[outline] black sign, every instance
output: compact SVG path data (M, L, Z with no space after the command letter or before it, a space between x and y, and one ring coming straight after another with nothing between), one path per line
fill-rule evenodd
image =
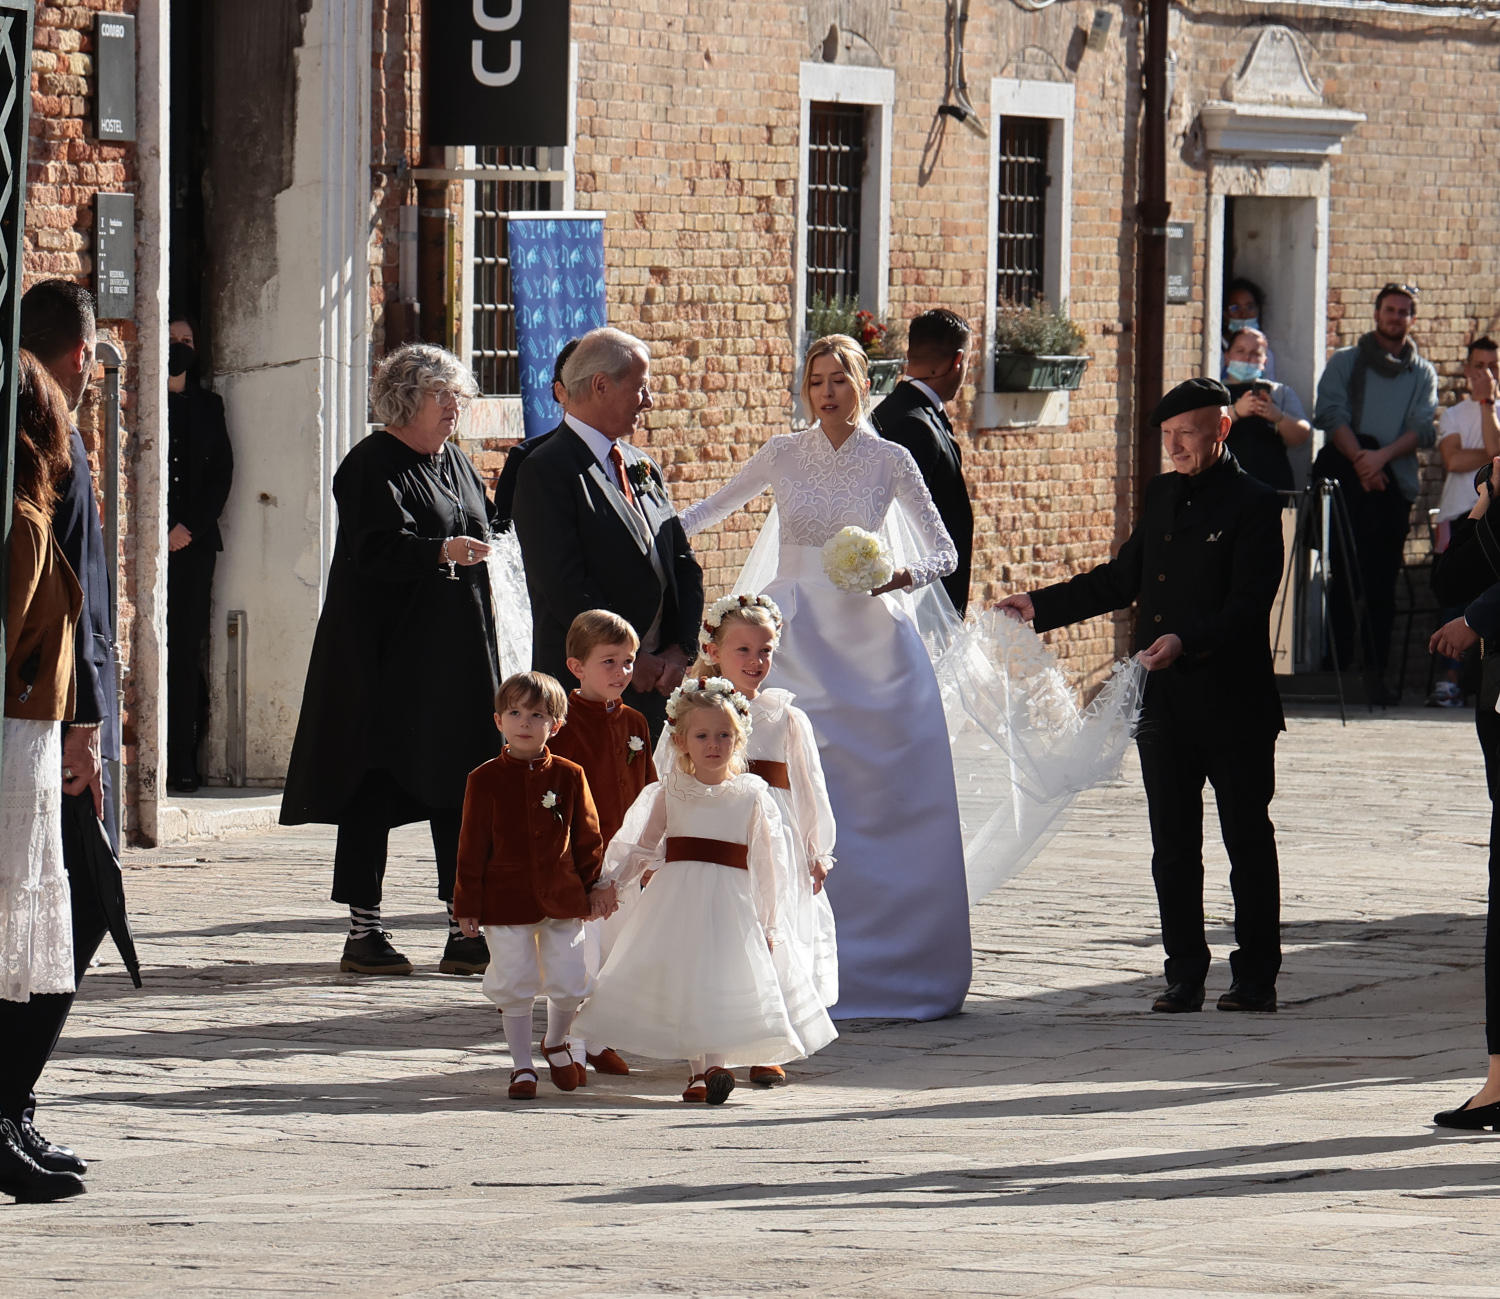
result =
M423 5L424 117L426 144L452 146L563 146L568 144L570 16L568 0L441 0Z
M1193 277L1193 222L1168 222L1167 227L1167 250L1166 254L1167 276L1166 302L1170 304L1184 304L1192 301Z
M135 289L134 195L103 192L96 194L95 235L95 291L98 318L104 320L127 320L133 318Z
M96 136L99 140L132 141L136 140L136 33L134 16L116 13L100 13L96 15L94 56L95 78L95 114Z

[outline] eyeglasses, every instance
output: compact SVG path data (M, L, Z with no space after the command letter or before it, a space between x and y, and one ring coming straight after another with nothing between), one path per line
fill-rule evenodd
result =
M461 412L469 407L471 399L467 395L448 389L443 389L432 394L439 405L443 407L449 407Z
M1234 318L1254 318L1258 315L1259 307L1253 300L1247 304L1230 304L1225 307L1225 314Z

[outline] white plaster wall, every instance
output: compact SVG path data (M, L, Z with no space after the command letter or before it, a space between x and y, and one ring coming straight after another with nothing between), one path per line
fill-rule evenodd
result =
M371 17L369 0L315 0L299 50L293 183L275 199L276 269L233 321L221 317L216 388L224 398L235 459L234 483L223 520L224 544L215 580L210 667L212 722L203 753L203 773L211 780L227 780L226 621L230 610L246 611L247 775L249 784L280 784L289 757L336 528L331 491L333 472L352 443L364 434L368 323L367 239L369 230L368 121Z

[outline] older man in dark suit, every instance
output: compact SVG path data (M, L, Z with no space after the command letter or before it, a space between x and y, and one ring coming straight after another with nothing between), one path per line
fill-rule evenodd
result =
M586 610L605 607L633 625L642 642L626 701L647 716L655 739L665 722L665 703L696 652L703 605L703 578L656 463L626 441L651 405L649 352L641 341L616 329L602 328L584 335L563 371L569 406L563 422L522 465L515 485L514 522L521 545L533 615L533 666L572 687L577 681L566 668L565 639L574 617Z
M913 455L946 528L958 549L958 567L941 581L960 617L964 616L969 596L973 531L973 512L962 469L962 456L945 404L955 399L965 379L971 332L965 320L945 308L922 312L909 324L906 374L902 383L874 410L871 419L880 435L905 447Z

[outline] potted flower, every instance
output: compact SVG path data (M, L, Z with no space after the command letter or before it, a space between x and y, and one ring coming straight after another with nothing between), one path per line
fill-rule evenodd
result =
M855 298L828 298L816 293L812 296L808 316L808 339L812 341L830 334L843 333L859 341L864 349L868 360L872 396L882 396L892 391L904 367L904 326L893 319L882 323L873 312L860 309Z
M1044 299L1039 298L1029 307L1003 304L996 317L994 359L994 389L1000 392L1075 390L1079 387L1090 358L1083 352L1086 337L1080 327L1069 318L1065 302L1056 310L1049 309Z

